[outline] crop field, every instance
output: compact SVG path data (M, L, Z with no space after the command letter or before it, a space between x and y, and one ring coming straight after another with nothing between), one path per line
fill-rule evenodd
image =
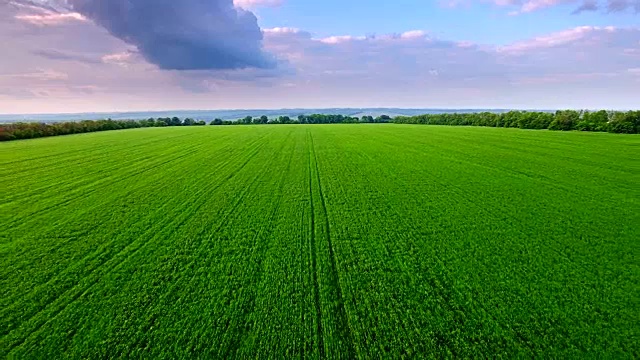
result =
M367 125L305 125L149 128L0 143L0 355L4 358L238 358L381 359L406 358L640 358L640 136L597 133L532 131L510 129L371 124Z

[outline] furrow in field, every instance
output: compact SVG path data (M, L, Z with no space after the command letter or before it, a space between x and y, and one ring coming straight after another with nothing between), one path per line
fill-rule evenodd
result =
M458 150L461 156L454 158L447 158L452 163L458 163L477 168L482 168L482 172L487 170L495 175L487 178L492 179L496 179L505 174L505 170L500 166L496 166L484 164L478 161L464 160L466 155ZM455 188L461 195L468 195L466 188L454 182L448 183L441 182L442 185L451 188ZM562 222L570 223L572 219L576 215L575 211L567 211L558 213L559 217L564 218ZM595 224L588 223L583 225L589 226L589 230L592 235L598 232L606 231L606 227L602 226L595 226ZM558 253L558 255L565 257L569 261L574 262L576 261L565 253L569 248L565 247L564 251L551 246L548 248ZM586 271L593 271L594 267L594 263L575 263ZM437 150L438 156L446 156L441 154L451 153L451 148L447 145L447 151L441 151L429 144L432 150ZM544 186L548 187L550 191L558 192L557 189L562 184L552 184L548 183ZM422 149L405 148L404 151L414 152L425 155L428 154ZM567 193L577 194L577 190L563 188L561 196ZM510 177L520 178L523 174L514 173L510 170L506 170ZM610 207L609 211L617 211L618 205L614 203L605 203ZM519 224L522 230L522 235L528 234L528 228L523 226L524 222ZM527 181L533 181L538 182L541 180L525 175ZM472 181L479 183L487 181L477 178ZM606 204L598 200L598 207L601 208ZM539 185L529 187L537 189L537 191L542 192ZM476 194L474 195L492 196L490 192L486 194ZM610 245L615 246L616 244L612 238ZM485 212L488 210L481 207L477 207ZM491 201L501 201L495 197ZM540 198L539 201L547 201L547 199ZM473 202L473 206L478 206L477 202ZM584 202L584 196L579 200ZM587 233L584 229L580 231ZM574 207L573 204L566 204ZM511 212L508 209L505 213ZM470 171L465 170L466 174ZM578 249L573 247L574 251ZM584 250L588 251L588 247ZM588 256L584 258L588 260ZM493 214L486 214L491 216ZM531 220L536 221L536 219Z
M97 250L89 254L73 266L77 267L92 260L95 257L99 255L102 256L103 249L107 249L111 248L111 244L117 243L117 238L127 234L119 234L114 237L107 234L105 237L105 242L101 243ZM141 221L145 215L145 213L140 212L129 218L131 225L126 225L130 232L136 228L141 228L141 226L154 226L154 222L148 222L140 223L140 219ZM16 263L12 264L4 264L5 270L9 269L14 268L13 272L17 274L28 272L31 269L27 268L16 267ZM161 200L163 199L159 199L161 204L161 209L167 209L171 208L171 201L167 202ZM66 241L57 241L54 245L57 249L76 238L71 238ZM220 163L220 168L217 170L221 170L230 164L234 164L231 160ZM186 177L175 179L179 181L183 181L187 179L190 175L187 173L181 172L177 172ZM228 175L224 173L219 173L227 177L225 178L221 177L218 181L219 183L230 179L228 177L233 175L231 174ZM130 194L124 193L122 197L123 201L127 202L131 199ZM27 256L26 249L21 249L20 256ZM56 248L52 248L46 249L45 247L46 253L52 253ZM142 193L146 196L151 196L151 200L155 197L152 193L146 194ZM95 231L94 232L86 234L86 236L94 237ZM163 173L158 173L159 179L165 177ZM108 206L112 206L111 202L108 202L103 205ZM59 231L63 231L62 229L58 230L54 228L53 233ZM12 287L7 285L4 289L9 289ZM58 261L54 266L59 266L60 262ZM96 213L99 213L99 210L91 210ZM46 286L51 286L50 280ZM259 151L259 148L255 148L255 152ZM155 212L159 212L158 209L154 209ZM21 263L26 267L27 263ZM85 267L85 271L91 269ZM95 239L96 243L100 240L99 239ZM7 299L6 295L2 298ZM91 209L91 207L86 207L87 209ZM165 210L161 210L160 212L165 212ZM87 211L87 215L91 213ZM245 162L242 166L246 165ZM41 298L38 295L37 298ZM130 226L133 225L133 228Z
M443 183L440 184L444 187L451 187L447 190L447 194L456 194L459 200L456 200L461 204L471 204L471 206L476 207L476 211L484 214L481 215L487 216L491 215L488 213L483 213L484 209L477 207L471 198L467 196L469 194L462 191L458 191L461 189L456 186L447 186ZM528 346L532 341L524 336L521 331L515 330L510 327L511 326L506 325L511 331L515 331L515 335L526 345ZM402 179L393 176L393 181L397 183L401 183ZM419 193L414 194L420 197L422 195ZM445 269L445 274L447 273L443 263L443 269ZM541 334L537 334L534 336L542 336ZM438 182L437 178L434 178L436 182ZM424 200L429 201L429 198ZM542 327L538 326L539 330ZM456 190L452 192L453 188ZM426 176L429 177L428 173ZM447 276L451 278L448 274ZM491 315L495 317L492 313ZM482 304L483 308L485 308Z
M5 205L10 208L4 209L14 217L8 218L9 226L14 226L26 217L30 219L39 214L53 208L64 206L78 199L83 198L97 191L102 191L105 186L112 187L151 171L157 170L173 162L182 160L205 148L205 144L184 148L178 150L179 143L174 143L169 146L165 143L160 151L152 151L150 155L142 156L130 156L123 152L128 159L116 161L112 167L105 167L98 162L97 170L92 172L83 171L75 181L64 180L63 186L53 185L50 192L36 190L34 196L24 199L22 203L28 202L38 204L38 201L46 201L47 205L41 206L30 213L16 212L15 208L30 208L8 200L0 206L0 210ZM114 153L111 157L118 157Z
M636 358L638 353L635 297L640 269L634 257L638 249L636 172L638 137L457 127L374 125L309 126L256 126L149 129L73 136L0 144L0 198L13 200L0 206L0 356L11 358L429 358L527 358Z
M40 311L48 310L53 306L54 317L76 299L79 295L87 292L89 288L93 287L99 279L110 272L115 269L130 258L138 251L149 243L154 241L154 237L145 242L140 239L145 239L148 234L154 234L163 233L157 229L178 229L188 220L189 216L194 214L206 199L206 197L198 196L199 194L204 192L207 188L203 188L195 193L197 201L191 207L192 211L183 213L181 217L175 218L174 221L166 225L161 222L157 225L150 228L135 241L129 244L112 257L105 259L103 265L98 263L91 272L86 275L84 280L77 285L68 290L52 303L52 305L48 305ZM232 179L234 175L243 169L251 158L251 155L238 169L228 174L225 180L219 184L221 184ZM100 254L102 251L98 251L93 254ZM108 245L104 245L102 249L106 249ZM165 205L160 212L167 208ZM78 287L79 284L85 284L84 286ZM113 260L120 258L122 260L115 261ZM129 254L125 257L121 254ZM63 300L71 298L71 301ZM89 261L86 258L82 261ZM96 279L94 282L89 279ZM31 320L26 320L27 324ZM156 235L155 240L159 237ZM45 317L48 313L41 317ZM259 148L255 150L257 152Z
M250 357L261 358L268 358L278 353L288 358L319 358L320 351L324 351L324 347L319 345L319 335L317 329L317 315L311 257L315 249L310 249L309 184L309 151L306 145L307 133L298 130L292 132L291 146L285 150L294 158L281 157L280 164L272 169L272 173L279 174L284 170L284 165L291 160L292 164L283 186L282 201L279 212L273 221L274 232L267 235L269 246L266 250L259 282L255 284L256 290L253 310L249 316L250 326L244 340L234 357L241 359ZM266 183L263 191L269 192L277 186L275 176L270 185Z
M346 313L340 276L336 263L336 258L331 238L331 232L323 190L316 149L313 138L313 134L310 132L309 137L311 156L309 161L313 161L312 170L313 174L309 174L315 179L315 185L317 188L317 195L320 203L321 225L314 224L314 233L320 226L323 237L321 241L326 242L326 248L329 262L326 269L327 273L322 275L327 276L331 291L332 315L335 316L334 325L337 333L333 336L337 337L338 346L330 357L339 357L349 359L354 357L353 337ZM312 192L312 196L316 192Z
M465 192L458 186L457 188L456 186L456 193L458 193L460 197L462 195L461 199L467 199L462 201L467 202L470 204L481 214L480 218L485 218L493 216L484 209L479 207L475 207L477 206L473 199L468 197L464 196ZM393 183L397 183L402 180L400 179L395 178L396 179L392 180ZM522 228L518 230L522 236L526 237L528 235L526 235L522 232ZM568 339L569 339L569 335L565 333L564 332L563 338ZM422 177L426 176L428 178L429 178L429 174L422 174L417 176ZM518 228L518 224L513 224L516 226L516 230ZM540 325L539 329L543 329L542 325ZM416 177L417 173L416 175L415 173L411 176ZM540 316L540 318L545 318L542 316ZM575 296L577 295L571 295L573 296L571 297ZM554 331L558 331L557 329ZM393 167L393 165L390 166ZM496 202L499 203L499 201ZM582 270L585 271L585 269ZM562 331L561 334L563 334ZM539 314L542 315L544 314Z
M75 156L63 156L54 161L47 161L43 163L21 154L23 164L30 164L35 163L32 168L25 170L30 175L26 179L22 173L13 171L16 165L11 166L12 172L6 176L2 177L7 194L7 200L4 204L0 204L0 209L5 206L17 207L13 202L22 201L31 201L38 199L52 189L59 193L75 189L79 186L87 183L87 180L122 169L130 165L137 165L141 159L160 159L175 150L169 146L178 143L184 135L164 138L152 141L141 140L122 145L122 141L111 144L103 141L98 141L93 148L79 148L74 151ZM73 167L60 171L59 163L72 163ZM136 152L137 148L146 150L143 158ZM25 191L14 191L17 189L28 189Z
M412 286L420 287L428 284L434 291L434 294L444 300L447 311L452 315L457 325L464 324L465 320L459 314L470 314L485 321L484 327L491 327L486 322L491 321L520 342L530 353L526 356L530 356L535 352L529 345L530 341L519 332L500 320L481 303L473 300L469 301L461 291L452 286L455 281L453 275L436 252L431 255L438 269L434 274L441 274L435 277L424 277L420 271L410 272L406 275L418 276L420 280ZM396 202L390 202L385 205L386 213L380 214L379 221L392 221L402 232L395 234L395 245L408 246L411 252L420 252L420 243L415 241L422 233L410 217L406 217L406 209L402 209ZM377 191L380 201L386 201L386 197L399 197L403 195L378 192L377 188L370 178L359 180L367 184L371 191ZM379 166L380 174L385 174L387 179L401 184L404 180L399 178L385 166ZM366 163L374 164L379 162L368 153L357 152L358 156ZM414 194L422 199L426 203L437 201L433 194ZM511 343L510 346L514 351L518 346L504 334L499 335L505 340ZM493 352L497 349L486 349L482 352ZM478 315L478 311L485 313ZM464 290L472 290L470 287ZM449 201L456 201L450 198ZM464 201L463 198L457 201ZM490 343L497 339L492 339Z
M418 350L424 346L445 348L455 356L466 356L460 353L455 341L459 341L448 334L450 326L464 326L464 319L457 315L463 308L451 297L450 292L445 286L450 282L440 277L441 268L423 269L418 272L410 265L415 259L407 258L406 254L418 251L410 236L405 236L406 229L403 225L403 220L394 216L394 211L387 202L385 194L377 192L375 184L350 169L361 169L366 163L354 162L346 167L339 166L325 177L329 179L350 178L352 184L358 184L369 191L367 202L363 204L370 215L373 224L393 223L399 232L388 233L389 229L378 232L379 239L372 238L365 246L372 247L380 246L383 256L380 260L386 259L386 266L377 276L381 279L392 280L381 290L387 297L381 297L381 303L374 306L384 306L384 309L371 309L366 313L375 314L381 312L386 314L384 321L396 320L395 331L388 334L378 333L374 336L393 349L399 350L393 344L403 344L403 352L391 354L387 353L388 349L380 348L379 353L385 356L406 356L412 353L424 353L426 349ZM388 297L390 291L400 291L396 285L405 286L416 291L423 291L430 296L417 306L425 307L425 303L431 303L435 321L430 324L423 324L417 319L408 318L401 320L410 311L416 311L412 306L408 308L394 297ZM348 192L344 192L343 181L329 182L329 185L338 185L336 191L343 192L330 197L334 205L339 203L338 198L352 198ZM342 254L343 258L361 258L365 249L355 248L350 255ZM452 320L448 325L442 326L437 324L448 324L435 320L439 318ZM336 164L336 158L325 158L325 164ZM374 350L363 341L363 353ZM347 212L332 219L337 222L348 216ZM413 342L416 338L421 339L422 344ZM434 329L438 330L431 335L426 335ZM351 269L357 274L363 270ZM353 151L347 151L350 155L352 161ZM392 273L393 279L386 279ZM352 221L349 228L356 224ZM432 299L441 299L434 303ZM372 261L379 260L375 256ZM379 320L371 319L374 323ZM429 257L436 257L433 253ZM365 314L360 314L360 319ZM391 336L393 340L385 336Z
M308 151L308 182L310 211L309 214L310 219L309 234L309 243L311 258L311 268L313 287L315 311L316 311L316 320L319 354L321 358L326 358L326 348L324 340L324 333L323 324L324 320L322 315L323 309L320 297L320 285L318 271L318 263L317 259L318 255L318 247L316 243L316 223L315 219L316 209L313 192L314 188L313 181L314 178L312 168L312 153L313 151L311 143L307 143Z

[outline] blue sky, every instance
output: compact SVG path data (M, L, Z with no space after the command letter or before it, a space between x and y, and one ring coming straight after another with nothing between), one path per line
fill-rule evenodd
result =
M381 107L444 108L521 108L528 109L585 108L627 109L637 107L640 90L640 0L445 0L435 1L401 0L390 1L340 0L109 0L0 0L0 40L9 56L0 57L0 113L52 113L100 111L135 111L185 109Z
M358 35L399 33L410 30L423 29L441 38L496 44L504 44L544 34L584 25L603 26L638 26L640 22L639 15L631 11L608 13L597 11L571 15L577 6L574 2L516 16L508 15L515 7L502 7L477 1L450 7L445 2L418 0L373 1L369 0L329 0L319 1L297 0L285 0L278 6L270 6L257 9L260 24L267 28L284 26L300 28L322 37L347 34Z

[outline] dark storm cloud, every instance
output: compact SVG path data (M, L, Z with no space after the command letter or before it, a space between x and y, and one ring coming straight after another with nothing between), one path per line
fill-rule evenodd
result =
M197 70L259 68L274 68L275 62L262 49L263 34L253 13L234 7L232 0L73 0L66 0L70 9L80 13L106 29L114 36L136 47L145 59L163 69L172 70Z

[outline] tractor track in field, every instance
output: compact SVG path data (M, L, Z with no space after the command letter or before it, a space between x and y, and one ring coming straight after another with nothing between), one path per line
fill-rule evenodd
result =
M636 304L633 295L638 274L633 255L638 233L632 203L640 194L632 186L635 161L613 136L578 135L566 145L540 149L535 144L556 136L547 132L501 131L458 128L361 125L203 128L171 141L180 131L114 132L112 137L62 137L55 141L18 142L6 160L25 160L0 172L13 202L0 209L6 211L0 231L0 358L122 357L359 359L364 358L589 357L632 358L639 352L634 340ZM621 184L605 188L617 178Z
M256 174L247 186L245 186L237 198L236 198L231 206L227 208L219 218L216 216L219 220L217 225L213 231L206 227L193 236L197 238L209 232L207 236L206 241L202 241L198 249L210 242L219 231L224 227L231 216L238 208L257 181L261 173L262 172L256 172ZM173 294L179 284L179 280L183 279L186 277L183 273L179 273L179 275L172 279L172 285L160 296L159 300L164 300ZM220 182L212 191L217 190L224 182L229 181L247 165L254 157L258 152L260 145L241 167L236 171L227 176L224 181ZM188 267L196 261L196 258L184 265ZM264 163L263 168L267 166L268 163ZM207 202L205 201L201 206Z
M164 143L168 140L172 140L190 136L190 134L182 134L170 137L171 138L159 137L147 138L145 142L141 141L136 143L128 144L127 146L119 148L118 151L124 152L139 147L143 148L154 143ZM99 153L104 151L98 147L94 149L88 150L77 156L78 159L83 159L83 162L77 162L74 164L82 165L91 162L90 157L93 153ZM77 150L71 150L67 151L64 151L53 154L31 158L29 161L39 161L51 158L60 158L60 156L71 154L77 154ZM17 174L23 172L29 172L32 170L36 169L40 171L45 171L46 167L35 166L31 168L22 168L12 173ZM18 161L6 161L1 163L3 166L15 164L24 161L22 160ZM51 163L52 168L58 165ZM80 136L84 134L70 134L73 135ZM53 139L56 137L50 137L47 139ZM29 139L32 141L36 139Z
M55 188L60 194L71 190L76 193L80 189L93 185L97 182L113 177L101 177L100 174L106 173L132 166L139 167L142 162L158 158L159 154L151 154L146 156L114 160L109 158L114 156L102 148L96 146L96 149L85 152L79 157L82 161L73 162L75 166L81 167L87 164L96 164L98 160L106 159L111 162L103 165L100 169L85 173L81 173L81 179L76 181L70 181L70 179L65 179L56 183L47 182L44 186L30 188L28 192L20 195L12 194L5 203L0 204L0 208L19 201L33 200L48 190ZM118 149L118 153L122 154L134 150L138 147L142 147L163 141L160 139ZM58 163L52 163L47 166L36 167L37 171L28 171L34 177L39 177L41 173L47 173L49 169L57 167ZM90 176L92 178L100 177L100 180L88 183L82 179ZM105 155L94 158L88 156L95 152L100 153L105 153ZM173 158L163 163L155 163L150 169L154 166L161 166L176 159ZM170 138L169 140L175 140L185 136L185 135ZM64 161L70 161L74 159L65 158Z
M255 265L255 270L247 283L251 286L257 286L263 277L262 265L264 261L265 257L264 251L268 248L267 242L261 246L259 239L267 235L272 233L271 227L276 216L281 207L283 198L282 194L286 178L290 171L293 158L293 152L290 152L289 159L287 165L287 170L281 173L281 176L278 182L278 195L277 200L272 210L269 215L266 225L260 228L253 239L253 254L252 258L256 258ZM250 329L250 323L243 326L242 330L234 340L226 353L225 358L229 358L232 354L233 350L238 351L240 345L245 338ZM255 311L255 305L256 295L254 292L251 297L243 307L242 313L246 316ZM287 137L283 142L283 146L280 150L284 149L291 134L290 132ZM262 254L259 257L256 253Z
M487 209L479 205L471 199L461 186L454 184L444 182L436 177L432 177L433 181L446 188L452 189L456 193L462 198L466 200L481 212L490 216L492 215ZM545 248L585 271L590 273L594 273L594 263L585 263L577 261L568 256L566 252L553 246L551 243L543 245ZM500 168L493 167L468 160L458 160L461 158L447 157L451 162L455 159L462 163L487 169L493 171L500 172ZM517 224L517 232L527 238L527 233L523 230L527 228L521 224ZM397 181L406 184L408 183L403 179L385 169L388 174ZM412 149L405 149L405 151L411 151L418 154L424 154L424 150ZM510 176L518 177L519 172L515 172L507 169L505 171L510 173ZM393 145L387 142L385 146L391 146ZM525 176L530 179L536 179L529 176ZM571 190L570 193L575 193L575 190ZM368 158L374 161L371 157L367 155Z
M112 260L125 253L129 250L129 254L119 261L112 265L105 271L103 275L110 273L131 258L143 248L155 240L156 236L140 244L136 248L132 247L135 241L126 246L117 253L96 267L88 274L83 277L77 285L65 291L52 301L27 319L21 322L26 325L32 320L48 309L51 305L59 308L53 310L53 315L42 321L22 339L10 344L7 351L7 355L23 344L32 336L37 333L48 323L52 321L70 305L85 294L100 281L101 276L96 276L96 278L89 282L88 286L81 288L72 296L70 301L64 301L60 304L56 306L55 303L74 290L80 282L84 281L90 277L97 271L103 269L103 265ZM230 180L246 166L264 144L264 142L257 146L252 154L239 168L232 172L227 176L226 181ZM167 225L171 225L176 222L178 223L177 227L171 226L171 228L180 228L190 217L184 215L182 220L175 220ZM6 340L16 328L7 329L6 333L0 339L0 343ZM189 214L195 213L206 201L204 198ZM233 209L243 200L241 196L235 203ZM145 234L150 233L156 228L154 227L145 232ZM225 181L221 181L216 187L216 189L222 185ZM139 239L145 237L140 235ZM204 189L200 192L204 192L207 189ZM227 213L230 214L233 210Z
M317 250L315 235L315 211L313 189L312 154L311 144L307 144L308 150L308 177L310 212L310 224L309 243L311 259L311 267L312 279L314 290L314 303L316 315L316 331L318 338L318 347L320 358L325 358L324 332L322 322L322 309L320 297L320 288L318 279Z
M115 241L111 241L103 244L95 251L78 260L74 263L69 266L71 267L83 263L85 263L98 256L102 253L101 250L111 245ZM239 169L231 173L224 178L224 181L227 181L234 176L234 174L241 170L241 167ZM56 280L56 278L53 278L39 287L43 287L48 285L52 283L51 282ZM219 166L223 168L231 164L231 161L226 161ZM151 232L152 230L158 228L154 226L151 230L145 231L141 236L143 236ZM254 154L259 151L259 146L254 150ZM221 185L217 185L214 189L214 192L217 188ZM169 204L165 204L162 208L169 206ZM66 243L61 243L57 246L62 246ZM241 166L243 167L247 164L245 163ZM104 261L105 264L108 260L108 259ZM75 237L71 237L69 238L75 239ZM95 271L96 267L91 271ZM33 289L35 291L39 289Z
M74 189L74 195L72 196L65 197L58 202L50 204L31 213L18 217L7 224L9 227L14 226L26 216L30 218L43 213L51 209L67 205L78 199L83 198L102 189L101 187L104 183L112 186L151 171L175 162L190 156L191 152L187 151L177 156L173 157L165 161L155 163L151 166L129 172L125 175L116 175L109 177L103 177L89 183L87 183ZM111 179L117 177L116 181Z
M313 160L322 213L322 220L324 224L324 230L326 233L326 238L329 256L329 280L335 294L337 307L336 322L336 326L341 340L346 346L346 354L342 354L348 359L354 358L355 354L352 329L349 323L344 300L339 271L337 267L337 263L334 246L332 242L329 218L320 174L317 153L312 135L309 131L310 150L313 156ZM313 228L315 234L315 225Z
M489 310L486 305L478 301L475 303L478 304L480 309L491 318L499 327L512 333L521 344L530 351L532 356L536 356L537 354L536 350L531 345L531 340L519 331L500 320L491 312ZM458 309L451 306L451 300L449 295L445 294L435 282L433 278L429 278L429 282L431 286L445 302L449 311L454 312ZM416 233L421 233L414 224L406 220L395 206L388 207L393 210L397 217L406 226ZM389 177L395 179L395 182L407 184L404 180L392 172L387 168L381 167L382 171L386 172ZM451 274L441 259L436 254L435 259L447 277L452 278ZM376 160L364 153L360 155L372 162ZM468 286L466 288L475 294L478 292ZM459 295L461 295L459 291L452 290ZM376 189L373 185L371 188Z

